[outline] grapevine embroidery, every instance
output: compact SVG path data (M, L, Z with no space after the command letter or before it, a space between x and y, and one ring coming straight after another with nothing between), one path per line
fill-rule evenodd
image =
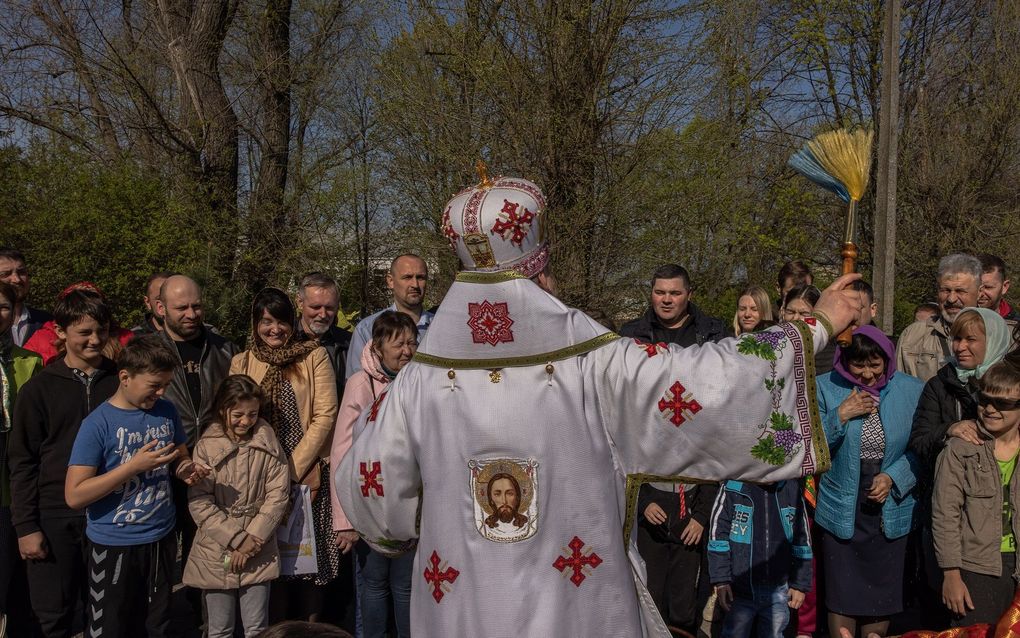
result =
M781 410L782 393L785 388L785 379L778 378L777 367L778 360L782 358L788 342L784 334L777 331L767 331L750 334L744 337L738 342L737 351L742 354L757 357L770 363L770 376L762 383L771 396L772 410L768 420L759 425L758 442L751 448L751 455L758 460L776 466L783 466L801 449L802 437L795 429L792 417Z

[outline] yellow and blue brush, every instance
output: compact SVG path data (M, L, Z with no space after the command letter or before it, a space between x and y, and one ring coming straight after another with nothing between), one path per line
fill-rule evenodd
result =
M869 180L873 134L871 130L858 129L853 132L842 129L820 134L808 142L788 160L788 164L795 170L816 184L833 193L848 205L843 245L841 255L843 262L842 274L854 273L858 253L855 241L857 204L863 196ZM837 339L841 345L849 344L852 330L848 328Z

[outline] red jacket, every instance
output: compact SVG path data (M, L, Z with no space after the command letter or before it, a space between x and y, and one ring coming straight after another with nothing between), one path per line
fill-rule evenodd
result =
M42 356L44 366L49 365L60 353L57 346L60 341L56 331L56 323L51 320L45 323L39 329L35 331L23 347ZM122 346L126 345L135 335L129 330L114 326L111 330L111 337L116 337Z

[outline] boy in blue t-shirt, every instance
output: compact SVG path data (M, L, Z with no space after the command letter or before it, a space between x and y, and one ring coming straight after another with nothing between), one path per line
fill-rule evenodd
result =
M88 610L89 635L106 638L142 636L158 637L167 636L172 575L176 557L175 512L169 470L176 463L176 476L190 485L208 474L210 469L190 461L185 434L174 406L161 398L172 378L178 359L160 337L153 335L136 338L125 347L118 361L119 388L109 400L99 406L83 420L72 449L65 484L65 497L70 508L87 508L86 534L91 543L88 559L89 597Z

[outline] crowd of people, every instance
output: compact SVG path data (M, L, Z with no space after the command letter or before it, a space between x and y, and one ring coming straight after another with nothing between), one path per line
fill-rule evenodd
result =
M282 620L321 621L339 604L331 583L353 582L355 637L411 636L411 590L434 582L414 577L414 551L390 552L363 539L334 486L336 471L431 326L435 313L423 307L428 275L425 260L407 253L393 260L387 278L394 305L360 320L352 334L336 326L340 290L323 272L305 275L293 293L270 287L255 294L244 351L205 322L201 287L185 274L156 272L142 286L145 319L131 331L119 326L97 285L75 282L59 294L51 313L29 306L30 272L20 251L0 248L0 607L7 636L171 636L171 593L178 581L187 586L194 624L210 637L255 636ZM1015 351L1018 315L1004 299L1010 284L1001 258L955 254L942 259L935 277L937 300L921 304L896 343L872 323L878 309L870 285L858 279L849 286L860 300L851 341L815 351L810 368L832 468L801 480L685 482L679 477L649 475L637 485L635 544L646 566L645 585L663 621L680 634L731 638L826 635L887 635L890 618L916 604L928 629L996 621L1012 600L1020 570L1015 557L1020 480L1015 472L1020 444L1020 362ZM774 325L814 320L821 294L805 264L790 261L778 272L775 302L763 286L743 289L731 321L709 316L692 301L696 290L687 269L671 263L654 270L647 312L619 327L618 334L644 345L650 357L670 344L686 349L756 334ZM489 478L482 536L529 526L520 476L506 471ZM277 530L305 506L314 566L296 569ZM393 476L360 462L362 496L398 488ZM772 445L780 451L793 424L773 423ZM613 319L591 312L596 320L616 332ZM546 269L543 289L556 290ZM450 366L451 390L459 382Z

